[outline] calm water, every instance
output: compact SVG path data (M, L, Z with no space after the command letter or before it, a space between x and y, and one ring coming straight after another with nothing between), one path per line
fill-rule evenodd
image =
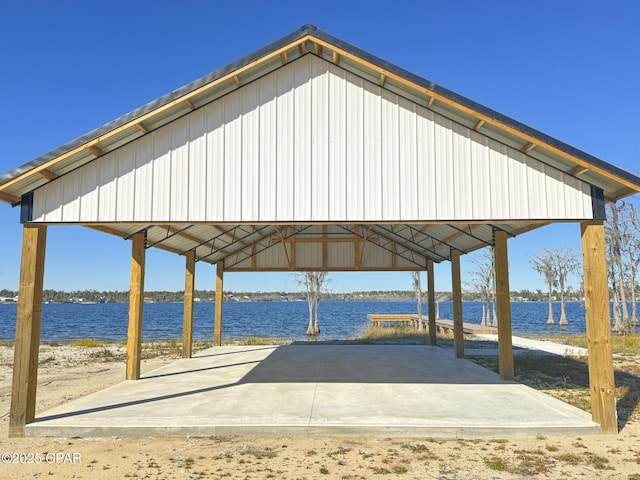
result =
M127 334L128 304L50 304L43 306L42 328L41 337L42 341L66 342L77 338L95 338L111 341L124 340ZM245 302L239 303L225 303L223 317L223 339L238 339L255 336L289 339L295 340L304 339L308 320L307 302ZM322 301L319 308L321 339L344 339L356 336L368 326L367 313L416 313L416 302L350 302ZM567 303L566 308L569 323L568 327L546 326L548 304L543 302L512 303L512 325L514 334L579 334L585 331L584 305L579 302ZM144 305L143 336L144 341L155 341L181 338L183 305L178 303L173 304L160 303ZM194 317L194 338L198 340L211 340L213 336L214 303L196 303ZM0 341L14 341L16 304L0 304ZM463 309L465 322L480 323L481 315L481 303L465 302ZM441 318L452 318L451 302L441 302L440 312ZM554 304L556 324L559 319L560 304Z

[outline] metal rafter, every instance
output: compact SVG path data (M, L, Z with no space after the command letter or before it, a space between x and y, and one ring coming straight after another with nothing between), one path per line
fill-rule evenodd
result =
M398 245L397 241L389 237L387 234L379 232L374 226L370 226L369 231L373 231L378 234L378 238L375 240L367 235L357 233L357 226L355 226L351 229L348 227L340 225L341 228L363 239L367 242L370 242L387 251L402 258L415 265L421 268L426 268L426 260L429 258L422 252L413 250L405 247L405 251L399 252L388 246L390 245ZM407 251L424 259L424 263L419 263L415 258L404 255ZM379 238L384 238L385 243L381 242ZM366 227L361 226L363 230Z
M214 257L210 260L215 263L235 254L240 251L249 248L254 244L273 234L274 228L269 225L265 225L240 238L238 238L228 244L225 248L217 250L199 259L202 260L209 257ZM254 240L248 240L249 238L255 236L259 237ZM272 230L264 234L265 230Z
M409 225L403 225L400 231L392 232L381 226L375 225L372 230L380 235L386 235L380 232L381 229L389 234L396 236L404 240L404 242L391 238L396 243L408 248L406 245L407 242L411 243L409 239L399 234L399 233L407 229L414 230L420 233L426 237L425 239L430 238L434 240L439 240ZM421 240L418 242L412 244L416 247L409 249L418 254L439 262L443 260L448 260L449 258L438 253L434 250L430 249L421 243L425 240ZM440 258L432 258L432 254L434 256Z

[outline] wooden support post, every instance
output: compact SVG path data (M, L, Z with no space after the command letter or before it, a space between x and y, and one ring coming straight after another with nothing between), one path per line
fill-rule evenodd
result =
M610 309L605 248L604 226L601 221L581 222L582 252L583 258L584 280L589 376L592 417L595 422L600 424L602 433L611 434L618 433L613 362L611 339Z
M499 373L503 380L514 380L514 366L512 344L512 335L509 278L507 240L507 236L506 232L500 231L495 231L495 249L494 253L495 261L496 295L496 300L498 327Z
M182 343L182 358L191 358L192 354L193 325L194 311L195 270L195 251L192 250L186 253L185 287L184 298L183 336Z
M145 254L146 256L145 243L146 232L134 234L131 238L132 242L131 276L130 281L129 314L128 334L127 343L127 359L126 380L138 380L140 376L141 348L142 344L142 329L144 294Z
M435 346L437 343L436 308L435 299L434 266L434 262L428 259L427 264L428 288L428 324L430 345Z
M216 268L216 281L215 304L214 336L214 346L221 346L222 342L222 321L223 295L223 269L224 265L222 261L217 263Z
M9 437L24 437L24 426L35 418L35 410L42 303L43 284L47 227L42 225L24 225L23 230L23 236L21 266L19 285L19 294L16 321L16 330L9 428Z
M456 358L464 358L463 324L462 303L461 275L460 270L460 252L456 250L452 250L451 254L452 272L452 288L453 304L454 348Z

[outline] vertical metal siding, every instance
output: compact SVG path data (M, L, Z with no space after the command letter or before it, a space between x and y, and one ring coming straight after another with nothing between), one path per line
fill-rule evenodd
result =
M38 189L34 195L34 220L52 222L273 222L417 221L589 218L591 214L590 188L586 182L563 174L522 153L454 122L319 58L309 55L233 92Z
M364 96L363 79L347 73L345 77L340 76L341 81L335 80L336 92L330 96L334 103L335 121L341 123L336 123L333 128L337 133L334 139L345 142L344 158L345 166L345 181L334 182L332 179L331 185L336 190L330 193L330 200L334 201L335 207L332 211L332 218L344 218L348 220L359 220L363 218L365 198L364 135L365 120L364 113ZM336 145L333 150L342 151L341 145ZM339 202L343 202L344 208L340 208ZM339 103L344 97L344 104ZM338 95L338 91L345 96Z
M171 218L171 159L169 127L165 127L152 133L153 137L154 156L153 169L153 214L152 221L166 221Z
M260 129L259 100L258 83L255 82L246 86L241 96L242 108L242 149L241 153L242 163L241 184L242 195L241 200L242 204L241 215L242 220L246 221L258 218L259 212L260 191L259 186L260 166L259 151Z
M224 113L224 101L219 101L209 104L205 108L207 135L206 134L207 156L206 161L207 165L206 182L207 196L205 201L206 219L220 218L224 218L225 179L225 157L224 124L225 120Z
M81 190L79 218L81 222L88 221L95 221L95 216L98 206L98 174L99 168L98 163L94 161L86 165L80 178Z
M329 127L330 103L335 106L336 102L331 102L329 95L329 72L325 66L317 62L311 62L311 113L310 117L311 123L310 137L311 141L311 162L309 176L311 180L310 218L315 221L329 218L329 186L331 182L340 180L343 176L334 169L330 171L332 160L329 148L329 138L332 131ZM337 168L344 169L344 163Z
M399 167L399 213L401 217L419 219L418 208L418 190L419 186L416 147L417 143L416 134L416 113L415 104L404 99L400 98L399 103L398 130L398 145L399 151L398 155Z
M205 221L207 217L206 210L208 194L207 187L207 146L206 135L207 131L206 116L206 112L203 108L194 112L189 117L188 167L189 174L188 179L188 204L189 218L193 221Z
M223 216L226 219L234 218L237 219L241 218L242 212L242 160L241 156L242 152L242 124L240 104L234 96L223 98L224 106L224 116L225 120L224 131L224 140L225 146L224 161L225 165L224 176L224 184L225 192L223 204L224 211Z
M526 165L524 161L524 154L519 152L511 151L511 155L508 160L509 180L510 189L509 192L509 205L510 207L509 218L528 218L527 183L527 176Z
M490 218L491 214L491 199L494 194L491 188L489 188L491 176L489 169L489 156L490 154L487 139L476 132L471 132L471 180L472 184L471 188L474 192L473 207L473 212L474 218Z
M483 193L473 190L472 157L472 144L469 131L470 130L457 124L452 124L452 160L453 184L455 200L455 218L462 218L466 217L473 218L475 197Z
M295 139L293 152L294 156L293 182L294 196L294 219L304 218L311 219L311 200L313 192L312 174L311 137L312 126L311 117L311 96L310 79L311 71L309 62L294 62L294 80L295 84L294 95L294 131Z
M277 192L279 188L276 174L279 160L277 154L277 106L276 75L269 75L259 80L260 108L260 113L259 188L260 192L259 203L259 218L272 220L277 218Z
M417 159L418 195L418 218L422 219L429 218L436 218L438 201L436 186L437 186L437 178L435 157L434 130L433 113L424 108L420 107L417 112L417 120L416 124L417 132L417 149L416 153Z
M490 180L489 187L494 194L491 199L491 218L500 219L509 219L509 191L510 189L508 181L508 160L505 154L506 147L492 140L489 140L490 153L489 158Z
M134 144L129 144L114 152L117 159L117 191L116 220L120 222L128 222L134 220L133 215L135 184L135 165Z
M365 82L363 86L364 102L363 106L364 132L363 144L364 162L363 168L364 176L364 205L363 220L382 220L382 186L381 155L381 100L379 87Z
M154 148L152 135L146 135L139 139L135 144L135 161L136 169L135 182L134 203L133 207L136 221L146 221L152 217L154 205L153 186L153 150Z
M383 89L380 92L382 101L381 106L381 152L382 172L384 180L380 185L379 193L382 197L382 209L381 216L377 217L383 220L392 220L400 217L399 205L400 197L399 185L398 136L398 96ZM383 188L384 184L396 185L396 188Z
M276 163L277 178L276 182L277 188L273 192L277 198L277 221L287 221L294 218L294 210L293 206L295 201L294 184L294 150L293 152L295 126L294 121L294 105L292 91L294 87L294 79L289 70L280 69L276 73L278 94L277 101L277 149L276 154L277 162L271 160L270 164Z
M455 218L455 191L454 160L452 152L453 147L452 130L452 121L435 116L434 133L434 137L435 155L434 159L436 166L437 178L434 178L435 184L434 186L438 200L436 215L437 218Z
M327 214L329 218L346 218L347 210L347 200L346 196L347 186L347 143L345 138L347 134L346 111L347 106L345 74L342 70L332 66L329 70L327 97L329 111L328 126L328 175L326 188L328 204L328 210Z
M527 200L529 208L529 216L532 218L542 218L546 213L548 207L547 203L547 199L545 179L546 174L544 165L531 159L527 159Z
M99 200L98 221L113 221L116 219L117 197L117 157L115 152L114 152L94 161L99 163L98 183L99 189Z

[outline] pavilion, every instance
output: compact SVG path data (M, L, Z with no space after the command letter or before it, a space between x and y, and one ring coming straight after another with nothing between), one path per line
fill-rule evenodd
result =
M286 37L80 137L0 177L0 201L20 207L23 238L9 435L22 436L26 424L34 420L46 236L48 226L79 225L132 241L132 251L127 370L126 379L139 379L146 248L159 248L185 257L184 356L191 357L195 262L216 265L215 345L221 345L223 272L231 271L428 271L430 340L435 344L434 262L451 261L456 356L463 357L460 255L488 246L495 247L499 341L499 368L502 379L513 379L507 239L556 222L579 223L582 239L592 415L604 433L617 432L617 428L604 231L605 204L640 192L640 178L365 52L310 26L305 26Z

